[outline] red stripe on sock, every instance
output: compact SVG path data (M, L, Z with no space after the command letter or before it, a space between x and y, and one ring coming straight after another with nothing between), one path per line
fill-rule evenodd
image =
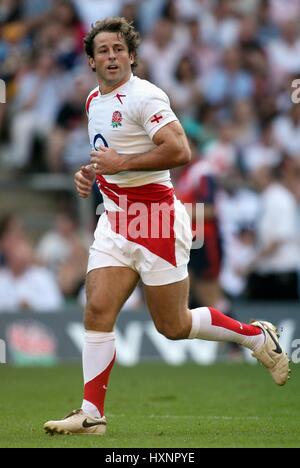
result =
M260 335L263 331L258 327L242 323L230 318L213 308L209 307L210 313L211 313L212 325L215 326L224 328L245 336L251 336Z
M102 417L104 414L104 404L110 373L114 364L116 356L115 352L113 359L106 369L92 380L86 383L84 387L84 399L89 402L96 406Z

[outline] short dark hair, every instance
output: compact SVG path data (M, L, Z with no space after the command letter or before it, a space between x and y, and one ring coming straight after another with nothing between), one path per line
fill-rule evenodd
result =
M132 23L127 21L124 17L109 17L103 20L98 21L93 25L91 31L85 36L84 41L85 51L88 56L94 58L94 39L99 33L104 32L111 32L120 34L124 38L128 48L129 54L134 54L134 62L132 65L132 69L137 68L137 50L140 43L140 35L135 29Z

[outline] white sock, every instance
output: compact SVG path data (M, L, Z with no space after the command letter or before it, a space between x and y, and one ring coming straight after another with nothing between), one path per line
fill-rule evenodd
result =
M82 410L87 414L95 418L98 418L104 415L104 402L110 373L115 360L115 336L114 332L108 333L86 331L84 339L83 356L84 395L82 406Z
M258 327L241 323L225 315L213 308L205 307L201 307L190 311L192 315L192 328L188 339L195 339L195 338L212 341L231 342L237 343L255 351L263 345L265 340L262 330Z

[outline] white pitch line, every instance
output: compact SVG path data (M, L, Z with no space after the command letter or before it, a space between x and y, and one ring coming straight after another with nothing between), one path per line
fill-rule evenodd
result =
M218 416L184 415L156 415L150 414L152 415L147 416L147 418L152 419L187 419L187 420L192 419L199 420L197 419L212 420L255 420L268 419L257 416ZM105 416L115 418L125 417L128 418L128 415L122 414L109 414L109 413ZM135 414L135 418L143 417L144 419L145 415L141 416Z

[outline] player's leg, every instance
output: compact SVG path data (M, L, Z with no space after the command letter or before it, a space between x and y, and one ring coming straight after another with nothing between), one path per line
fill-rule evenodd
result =
M134 290L139 280L139 275L133 269L126 267L105 267L92 270L87 274L86 285L87 303L85 308L84 321L85 329L94 331L109 332L113 330L118 314L123 305Z
M72 413L62 420L56 421L48 421L44 426L47 433L62 433L97 434L101 435L105 432L106 422L104 415L104 402L109 378L115 359L115 336L113 330L119 312L139 281L139 275L129 267L105 267L92 270L88 273L86 282L87 298L84 321L85 329L83 352L84 396L81 409Z
M154 286L144 285L145 299L155 325L158 331L169 339L187 339L192 328L192 317L188 307L189 284L189 280L187 277L185 280L170 284L159 286Z
M83 411L88 414L95 417L101 417L104 413L104 402L109 376L115 360L115 337L113 329L120 310L136 286L139 280L138 274L132 269L125 267L107 267L90 271L87 276L86 286L87 296L87 303L85 311L84 323L85 329L85 336L83 352L84 394L84 398L82 406Z
M186 339L202 339L212 341L235 342L252 350L254 355L269 369L276 383L282 385L287 381L289 370L288 359L281 349L278 340L275 327L267 322L256 322L250 325L239 322L210 307L200 307L192 310L188 310L188 299L189 282L188 277L182 281L160 286L153 286L145 285L145 296L150 312L158 331L168 338L173 340Z
M145 286L145 293L146 301L155 324L158 329L162 334L171 339L181 339L196 338L214 341L229 341L236 342L252 349L264 342L262 332L259 328L250 325L242 324L224 315L220 312L212 308L206 307L200 307L189 311L188 306L189 280L187 277L185 280L175 283L159 286Z

